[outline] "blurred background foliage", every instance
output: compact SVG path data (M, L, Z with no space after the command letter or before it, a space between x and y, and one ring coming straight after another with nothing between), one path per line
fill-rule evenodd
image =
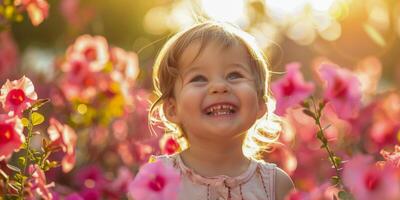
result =
M254 35L259 41L259 45L264 47L271 62L271 69L275 71L283 71L283 64L293 61L299 61L306 66L310 66L316 57L323 56L346 68L355 68L360 61L370 56L378 58L382 65L383 85L390 85L389 82L399 85L400 75L400 60L398 56L400 49L400 6L397 0L335 0L314 1L310 0L292 1L286 0L282 1L242 0L225 1L153 0L140 1L126 0L109 1L105 0L70 0L70 5L74 2L79 5L74 12L74 18L61 8L68 1L49 0L50 7L49 16L39 27L33 27L28 20L12 26L12 32L21 52L25 52L32 48L39 48L53 52L61 52L78 36L84 33L104 36L112 44L139 54L140 66L147 73L150 69L154 58L161 46L171 34L199 20L210 18L220 20L227 20L237 24Z

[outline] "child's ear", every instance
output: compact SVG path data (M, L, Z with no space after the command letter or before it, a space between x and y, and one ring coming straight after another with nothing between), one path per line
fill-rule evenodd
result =
M163 111L167 120L174 123L178 123L177 115L176 100L173 98L169 98L165 100L163 104Z
M260 99L259 104L259 108L257 114L257 119L259 119L263 116L264 116L267 111L268 108L267 107L266 101L264 99Z

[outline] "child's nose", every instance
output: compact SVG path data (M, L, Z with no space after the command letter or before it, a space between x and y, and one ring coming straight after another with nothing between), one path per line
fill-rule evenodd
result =
M229 88L227 84L223 81L213 81L211 84L209 89L210 93L214 94L217 93L227 93L229 90Z

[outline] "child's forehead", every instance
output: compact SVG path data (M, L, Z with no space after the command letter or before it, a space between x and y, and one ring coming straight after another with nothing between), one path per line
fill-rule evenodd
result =
M208 41L207 43L203 43L199 41L195 41L187 46L180 57L178 61L178 68L184 68L191 65L196 62L200 62L207 58L207 56L216 56L213 54L218 54L226 52L237 52L238 56L230 57L230 61L231 60L239 59L241 57L245 58L248 63L248 53L244 45L237 42L228 44L224 44L219 41Z

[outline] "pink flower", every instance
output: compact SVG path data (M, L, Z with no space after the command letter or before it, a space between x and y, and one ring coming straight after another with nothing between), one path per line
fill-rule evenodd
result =
M0 114L0 161L8 158L12 155L13 151L15 151L19 150L20 146L25 142L25 138L23 134L23 126L21 122L18 118L15 117L11 118L6 115L2 114L1 116Z
M177 199L180 183L180 177L179 172L175 170L172 166L165 165L162 161L155 161L157 162L149 163L143 165L139 172L129 186L129 192L132 197L137 200L172 200Z
M372 142L379 147L383 147L387 145L391 145L397 143L396 140L396 136L400 129L400 124L396 124L388 120L382 119L378 119L376 120L375 120L370 128L369 133Z
M304 80L302 75L300 71L300 64L296 62L286 64L286 69L287 73L284 77L272 83L271 88L275 98L276 98L277 102L276 110L276 114L281 115L285 113L286 109L299 103L306 98L313 92L314 88L313 83L306 83Z
M136 54L132 52L127 52L122 49L117 47L113 47L110 52L111 60L112 63L115 70L112 74L113 78L117 81L122 81L120 80L125 79L130 82L135 81L139 73L138 58Z
M343 181L345 186L347 187L357 200L373 200L377 199L394 200L400 198L400 192L399 190L400 186L399 181L393 175L393 168L388 167L381 169L374 163L372 157L368 156L360 155L356 155L349 161L344 165L343 174Z
M131 181L132 181L133 177L133 176L130 170L126 167L122 167L118 169L118 175L116 179L112 182L111 187L113 191L120 195L122 194L126 194L128 191L128 186Z
M357 116L360 108L361 100L361 90L360 83L356 77L349 71L332 64L322 64L319 70L320 74L322 80L326 80L326 85L324 95L324 100L328 101L335 111L340 118L345 119L351 119Z
M37 95L34 89L34 86L30 79L29 79L24 76L21 79L12 81L7 80L5 84L1 87L0 94L0 100L6 112L11 116L16 115L20 117L22 116L23 111L30 107L32 102L37 99Z
M67 125L64 125L59 122L56 119L52 118L50 120L50 125L48 129L48 131L49 137L52 142L51 145L54 146L60 146L62 150L62 151L66 153L62 161L62 168L65 173L70 171L73 167L75 164L75 148L77 140L77 136L75 132L72 128Z
M163 154L171 155L179 151L180 150L180 146L178 142L173 136L168 134L164 134L162 138L160 140L160 147Z
M385 161L385 164L396 168L400 168L400 147L399 145L395 145L394 152L390 152L383 150L380 151L380 154L384 157Z
M109 185L109 184L108 180L104 177L103 172L99 166L95 165L89 165L79 169L78 173L75 176L75 180L78 186L81 188L91 189L102 190L105 186Z
M76 184L81 190L79 193L82 198L85 199L92 199L94 200L101 199L102 195L105 195L106 190L107 190L111 183L104 177L103 173L104 173L98 165L89 165L79 169L78 173L74 176Z
M304 192L306 191L292 190L285 198L285 200L325 200L338 199L338 189L334 187L329 183L325 183L323 184L318 186L314 188L310 191Z
M83 198L77 193L74 193L70 194L63 199L65 200L84 200L84 198Z
M46 184L46 177L43 171L38 165L34 164L29 166L28 170L31 175L31 177L28 181L29 189L32 191L36 191L37 194L42 198L46 200L49 200L53 198L52 193L47 189L50 187L54 186L54 183Z
M96 89L98 81L96 78L96 74L90 70L88 61L83 58L77 54L71 55L69 59L62 64L61 70L66 73L62 79L60 85L62 90L64 94L68 100L72 100L76 98L87 100L92 99L97 93Z
M27 10L29 17L31 21L34 26L38 26L41 22L42 23L45 18L47 18L49 9L49 6L46 0L15 0L14 5L17 6L23 6L23 8Z
M66 56L67 62L72 59L74 59L77 57L81 57L88 62L89 68L91 71L96 72L101 71L105 66L109 60L109 52L107 40L101 36L97 36L83 35L78 37L74 43L67 50L67 54Z

